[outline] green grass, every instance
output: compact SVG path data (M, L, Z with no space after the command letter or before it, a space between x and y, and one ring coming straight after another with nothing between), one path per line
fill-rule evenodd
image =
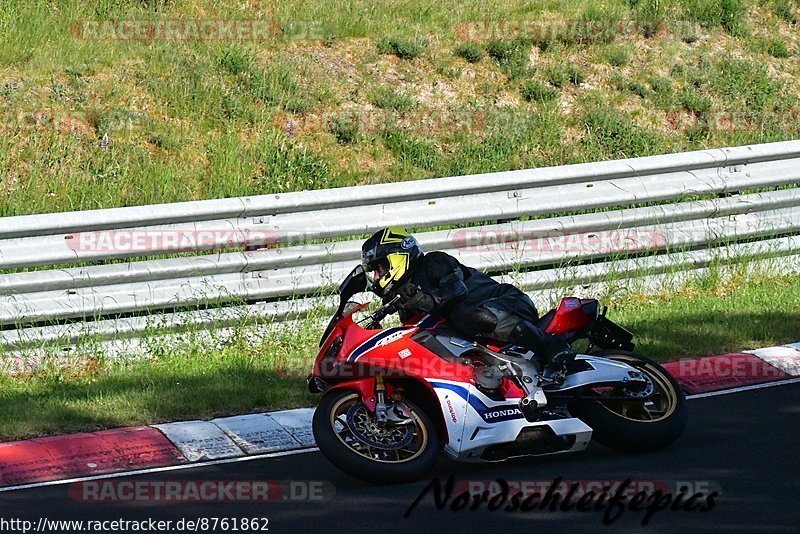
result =
M798 20L797 16L796 7L791 0L774 0L774 11L782 20L792 25L797 24Z
M504 0L428 5L396 0L374 4L300 1L266 10L231 1L156 2L91 0L53 3L48 0L9 0L0 4L0 67L0 111L4 119L0 145L0 216L149 204L444 176L460 168L492 171L590 161L609 153L600 147L617 144L618 128L585 130L584 117L601 109L616 109L631 125L646 129L667 122L666 114L677 108L799 113L800 88L787 82L800 76L794 3L778 0L768 3L723 0L615 0L590 6L576 0L524 4ZM155 18L175 19L263 19L276 16L288 33L270 41L145 41L77 39L70 30L79 20ZM368 131L348 122L347 114L414 110L434 116L452 109L489 117L500 111L512 122L523 122L560 96L565 108L548 111L547 123L563 136L557 144L549 130L535 128L528 137L506 132L500 121L465 130L416 128L406 133L433 150L400 149L375 130ZM502 33L469 40L459 34L459 23L489 20L585 21L613 27L622 20L690 21L649 35L565 35L554 37ZM624 152L631 156L791 138L794 132L758 130L725 131L711 127L703 139L684 131L665 132L648 143L631 142ZM13 115L33 111L74 116L69 127L28 126ZM329 117L318 129L298 130L290 126L286 116ZM669 76L669 89L648 86L649 75L663 77L678 64L684 73ZM697 36L691 47L680 41L680 32L689 27ZM304 39L302 21L317 24ZM624 85L615 84L617 74L632 81ZM101 150L100 141L108 134L109 150Z
M470 63L476 63L481 61L485 57L486 53L482 46L476 43L461 43L454 50L454 54Z
M114 362L86 358L80 365L43 367L27 378L0 378L0 441L44 435L197 418L204 418L284 408L312 405L316 397L307 393L304 380L312 364L321 327L320 317L315 318L288 324L284 329L272 329L255 344L238 335L226 348L210 348L198 342L185 344L180 351L154 344L149 359ZM800 301L800 279L796 276L770 276L758 274L728 278L712 274L684 284L680 289L655 295L633 294L610 301L609 317L636 333L637 351L660 360L733 351L797 341L800 318L795 305Z
M521 89L521 94L524 100L531 102L547 102L553 100L558 97L558 92L554 88L535 80L528 80L523 85Z
M347 145L356 143L359 133L357 121L349 120L346 116L330 122L327 127L329 132L333 134L338 143Z
M410 40L397 37L391 38L382 38L378 40L377 45L378 51L383 54L391 54L403 59L411 59L419 57L423 53L427 47L427 43L423 40Z
M631 56L629 49L623 45L612 45L607 48L604 53L603 56L604 61L610 65L616 67L620 67L629 63Z
M373 104L379 108L384 109L389 109L399 111L407 111L412 109L417 106L417 102L412 97L393 88L389 87L379 87L372 91L370 99Z
M774 103L782 87L782 83L772 78L764 64L748 60L726 60L718 61L714 66L710 75L710 85L715 94L737 105L742 109L755 110L764 110Z
M675 98L672 81L668 77L658 76L653 76L649 78L648 83L651 91L649 95L653 103L658 109L665 110L670 110L674 108Z
M578 85L582 84L586 81L587 77L586 73L579 67L574 65L569 65L567 68L569 80L572 84Z
M0 378L0 400L8 406L0 416L0 439L4 440L37 435L92 430L160 421L178 420L190 417L210 418L218 415L298 406L310 403L312 399L303 386L299 376L307 368L313 353L313 338L319 333L308 320L303 330L292 332L287 330L253 346L241 340L223 349L209 350L199 343L186 343L181 350L156 349L149 360L112 363L89 359L73 366L62 364L56 368L40 369L34 376L21 379Z
M713 105L710 99L703 95L696 90L687 86L679 96L682 107L688 111L699 113L704 113L710 111Z
M608 108L597 108L589 111L583 119L588 136L588 143L593 144L596 148L606 159L627 158L633 153L647 153L654 150L659 144L658 134L646 128L633 124L623 115L615 110Z
M571 40L573 42L586 44L591 43L609 42L615 40L616 36L615 23L625 18L625 7L615 2L609 2L600 4L590 3L580 15L579 20L582 28L587 28L591 27L588 23L595 23L600 30L596 32L587 31Z
M545 68L545 75L549 83L558 88L564 87L568 84L580 85L586 81L586 74L582 69L575 65L562 63L556 63Z
M626 91L634 94L642 98L646 98L651 94L649 89L642 83L636 80L628 78L622 75L615 73L611 80L613 85L620 91Z
M767 49L768 53L773 57L778 58L787 58L791 56L791 53L788 48L786 42L781 39L771 39L768 44Z
M696 0L684 2L685 10L684 12L688 19L697 22L706 27L721 26L732 35L741 36L747 33L748 27L745 20L747 8L746 4L741 0Z
M418 138L413 135L400 131L386 131L383 137L385 146L403 166L410 167L418 167L430 171L436 169L440 163L440 155L435 145L427 141Z
M696 43L699 39L697 29L693 25L687 24L683 24L680 35L682 41L688 44Z
M487 54L506 75L510 79L524 78L532 71L527 57L531 46L521 41L490 41L486 46Z
M638 341L637 351L655 356L659 360L677 357L722 353L766 346L778 345L794 341L799 335L800 316L792 304L800 297L800 279L796 276L780 277L758 277L749 279L745 282L736 279L718 282L711 280L690 284L674 294L665 293L653 296L638 295L623 300L612 312L619 322L636 333Z

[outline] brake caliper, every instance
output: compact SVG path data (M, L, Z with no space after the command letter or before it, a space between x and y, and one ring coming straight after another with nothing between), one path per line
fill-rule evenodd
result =
M386 389L381 375L377 375L375 390L377 402L375 408L375 419L381 425L389 423L395 425L404 425L413 422L413 417L410 411L405 405L398 401L390 405L386 405Z

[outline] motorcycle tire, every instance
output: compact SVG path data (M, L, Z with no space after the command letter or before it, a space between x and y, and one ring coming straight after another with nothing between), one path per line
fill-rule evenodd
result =
M593 429L592 438L600 444L617 450L629 452L640 452L657 450L668 446L678 439L686 427L688 420L687 404L684 393L673 377L656 362L632 352L615 349L595 352L592 355L623 362L633 366L646 373L663 391L659 400L664 406L664 413L657 419L646 420L639 417L647 417L651 414L644 408L644 402L638 409L640 415L636 418L628 417L625 404L637 406L637 401L603 401L599 395L594 398L583 398L575 400L570 407L573 414Z
M343 423L341 417L345 406L363 405L358 394L349 390L336 390L324 396L315 411L312 422L312 428L315 439L320 450L326 458L338 468L349 475L367 482L379 484L392 484L409 482L418 480L430 472L438 457L441 446L441 441L437 431L427 414L409 401L403 401L414 417L414 439L420 439L419 448L412 457L394 462L379 458L382 452L387 458L391 453L376 448L374 454L365 441L360 441ZM339 435L349 433L353 445L367 447L366 451L358 452ZM362 418L369 413L356 406ZM341 427L338 432L336 428L337 424Z

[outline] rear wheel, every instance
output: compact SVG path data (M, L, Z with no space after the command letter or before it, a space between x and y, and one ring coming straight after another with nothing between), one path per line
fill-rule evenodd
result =
M315 411L312 426L316 441L322 453L337 467L351 476L373 483L398 483L416 480L424 476L435 464L440 448L440 439L428 416L411 402L402 401L412 415L411 421L404 425L378 424L373 413L367 410L357 393L347 390L333 391L324 397Z
M642 372L648 380L646 387L637 391L622 387L606 388L591 388L583 392L584 397L573 402L572 412L593 429L593 439L606 446L623 451L647 451L663 448L677 440L684 430L688 421L688 414L685 396L674 378L656 362L631 352L619 350L601 351L593 355L625 363Z

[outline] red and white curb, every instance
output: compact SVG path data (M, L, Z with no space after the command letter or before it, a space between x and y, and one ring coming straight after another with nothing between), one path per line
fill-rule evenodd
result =
M128 470L184 463L188 461L160 430L151 427L133 427L95 432L40 438L0 444L0 486L8 486Z
M315 446L311 430L312 408L299 409L221 418L210 421L192 421L155 425L178 449L190 462L290 450Z
M167 466L311 448L315 446L311 430L312 407L284 411L220 418L209 421L190 421L33 439L0 444L0 489L36 483Z
M779 369L790 376L800 376L800 343L795 343L785 346L764 348L746 352L755 355L769 364Z
M686 393L693 394L783 380L800 376L800 342L787 345L751 350L734 353L694 358L679 359L666 362L662 365L674 376Z
M151 471L205 465L289 454L312 449L315 445L311 429L312 408L298 409L220 418L209 421L198 420L33 439L0 444L0 492L54 482L86 478L102 478L113 473L137 474ZM800 376L800 342L788 345L721 355L673 360L664 364L688 394L698 397L711 395L720 390L748 390L763 384L784 380L798 381Z

